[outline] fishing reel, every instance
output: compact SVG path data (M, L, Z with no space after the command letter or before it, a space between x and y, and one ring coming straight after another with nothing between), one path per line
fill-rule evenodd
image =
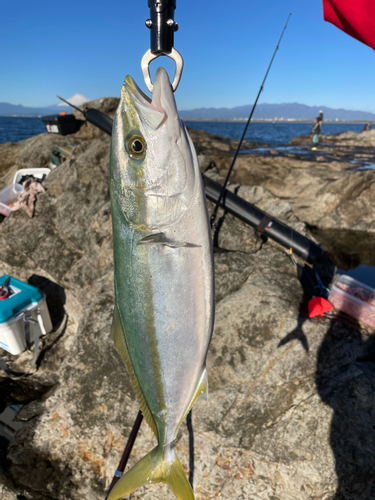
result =
M146 20L145 24L150 30L150 48L143 57L141 63L142 70L145 82L150 92L153 92L153 85L151 79L149 68L151 62L160 56L164 55L174 60L176 67L174 78L172 84L173 91L176 91L180 81L183 69L183 59L180 53L174 47L174 34L178 29L178 25L174 20L174 14L176 7L176 0L149 0L148 5L150 9L150 18Z

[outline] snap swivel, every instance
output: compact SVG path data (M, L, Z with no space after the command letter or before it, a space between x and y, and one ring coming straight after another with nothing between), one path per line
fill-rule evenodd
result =
M172 88L174 92L175 92L180 82L184 64L183 59L181 55L177 50L172 47L171 53L163 53L155 54L151 52L151 49L146 52L143 57L141 62L141 66L144 78L146 85L151 93L153 92L153 85L151 79L149 68L150 63L155 59L163 55L168 57L175 61L176 67L174 78L172 84Z

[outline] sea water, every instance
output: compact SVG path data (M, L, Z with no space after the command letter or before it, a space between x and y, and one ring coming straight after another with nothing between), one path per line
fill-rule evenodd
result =
M263 142L275 147L288 144L292 138L301 135L312 133L312 129L309 123L294 123L251 122L246 132L245 139L250 141ZM225 122L185 121L186 126L194 129L203 130L209 133L227 137L231 139L240 139L245 128L246 122ZM360 133L365 125L361 123L322 123L322 134L328 135L350 131Z
M0 143L11 142L15 142L46 132L45 126L41 119L36 117L0 117Z
M287 145L293 137L310 133L312 130L309 123L288 123L250 122L245 138L246 140L266 143L274 147ZM0 117L0 143L19 141L36 135L46 131L45 126L41 119L36 117ZM203 130L209 133L227 137L233 139L240 139L245 127L245 122L191 121L185 121L186 126L194 129ZM363 128L363 123L323 123L322 128L322 133L328 135L347 131L360 132Z

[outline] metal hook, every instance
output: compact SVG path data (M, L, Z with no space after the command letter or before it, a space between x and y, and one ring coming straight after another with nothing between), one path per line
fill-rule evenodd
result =
M172 85L173 92L175 92L180 82L184 64L183 59L180 53L176 49L172 48L171 53L153 54L150 49L145 53L143 57L141 62L141 66L145 82L148 88L151 93L153 92L153 85L151 79L149 68L150 63L155 59L162 55L164 55L173 59L176 65L176 69Z

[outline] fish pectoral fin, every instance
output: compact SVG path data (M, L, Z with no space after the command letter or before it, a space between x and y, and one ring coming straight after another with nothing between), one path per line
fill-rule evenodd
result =
M158 434L156 425L148 406L139 383L128 351L123 328L121 318L116 306L115 305L113 320L111 330L111 336L117 350L123 359L125 363L133 384L133 386L137 394L141 409L146 421L151 428L157 438L158 438Z
M169 238L163 233L156 233L147 236L138 241L136 245L155 245L153 244L169 246L173 248L186 247L199 247L202 245L197 245L190 243L181 241L173 240Z
M169 485L178 500L196 500L185 473L179 460L170 444L169 444L165 454L163 448L159 445L151 451L144 457L132 468L124 474L114 487L109 495L108 500L116 500L125 497L140 487L145 484L163 482Z

